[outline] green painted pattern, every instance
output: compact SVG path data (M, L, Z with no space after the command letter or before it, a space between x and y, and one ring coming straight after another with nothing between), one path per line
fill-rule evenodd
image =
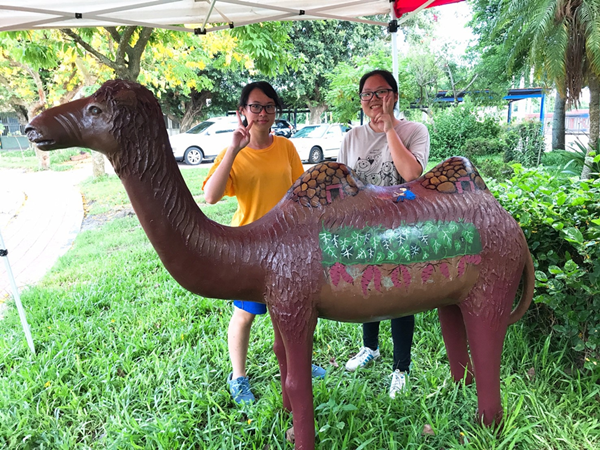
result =
M445 259L465 255L474 255L480 253L482 248L479 232L473 224L460 221L427 221L402 226L394 229L387 229L381 226L358 228L344 227L333 232L323 228L319 237L320 247L323 254L323 266L331 266L338 262L346 265L369 264L407 264Z

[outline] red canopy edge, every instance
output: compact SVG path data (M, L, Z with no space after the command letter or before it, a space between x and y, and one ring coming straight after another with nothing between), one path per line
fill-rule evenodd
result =
M398 19L403 15L419 9L428 0L395 0L394 5L394 9L395 15ZM436 0L425 7L427 8L439 6L447 4L456 3L460 2L465 0Z

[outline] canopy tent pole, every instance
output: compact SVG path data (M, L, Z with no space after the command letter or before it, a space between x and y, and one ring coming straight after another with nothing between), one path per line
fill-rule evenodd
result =
M18 310L23 329L28 345L34 355L36 353L31 333L20 298L19 292L11 268L8 258L8 251L3 240L1 232L0 233L0 255L4 260L7 273L11 286L13 292L13 296Z
M391 33L392 53L392 71L393 75L398 83L398 53L397 36L398 24L393 7L393 3L391 3L390 22L388 25L388 32Z
M398 65L398 46L397 41L398 21L396 17L394 6L395 2L390 2L390 21L388 25L388 31L391 35L392 53L392 73L395 80L399 86ZM399 99L398 97L397 108L398 114L400 114L399 105Z

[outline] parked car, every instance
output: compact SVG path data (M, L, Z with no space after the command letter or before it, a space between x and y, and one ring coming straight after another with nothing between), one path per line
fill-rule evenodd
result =
M186 132L171 136L170 141L175 159L191 165L197 165L204 161L214 159L222 150L228 146L231 141L233 132L238 127L238 121L236 116L227 116L229 117L212 118L200 123Z
M317 125L307 125L295 133L290 139L294 144L302 161L306 161L309 163L317 163L322 161L327 158L337 158L344 135L349 129L346 125L340 124L321 124Z
M288 138L292 136L295 131L294 127L291 123L284 119L276 119L271 129L274 134L280 136Z

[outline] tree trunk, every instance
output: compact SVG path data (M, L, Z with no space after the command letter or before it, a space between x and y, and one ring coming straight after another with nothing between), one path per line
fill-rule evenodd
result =
M589 77L590 100L589 107L590 126L589 133L589 140L585 162L581 176L583 180L590 178L592 159L589 155L591 151L598 150L598 146L600 130L600 82L597 76L592 73Z
M323 104L318 104L320 105L313 106L309 105L308 108L310 112L310 115L309 124L320 124L321 122L321 114L327 109L327 105Z
M100 178L106 174L105 168L105 164L104 155L101 153L96 151L92 151L92 162L93 178Z
M37 148L38 147L34 145L34 150L38 160L40 170L49 170L50 166L50 153L46 151L42 151Z
M211 93L207 91L198 92L194 90L190 94L190 101L186 104L186 108L183 116L180 122L180 132L184 132L188 130L197 123L203 108L206 104L206 100L210 97Z
M566 131L565 124L566 113L565 108L566 102L566 98L563 98L557 90L556 94L554 110L552 130L552 150L565 149L565 135Z

